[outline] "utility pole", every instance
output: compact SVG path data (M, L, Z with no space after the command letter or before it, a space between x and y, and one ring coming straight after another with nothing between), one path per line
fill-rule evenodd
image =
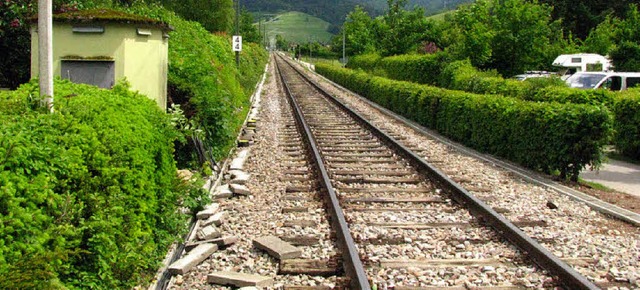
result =
M311 62L312 54L312 38L310 35L309 42L309 62Z
M343 61L343 67L346 66L346 54L345 50L346 44L346 32L343 28L343 48L342 46L343 54L343 58L342 63Z
M240 4L240 0L236 0L235 19L235 35L237 36L241 35L239 33L239 14ZM239 68L240 58L240 51L236 51L235 54L236 64Z
M52 33L52 0L38 0L38 27L39 79L40 96L44 98L44 103L50 112L54 112L53 85L53 68Z

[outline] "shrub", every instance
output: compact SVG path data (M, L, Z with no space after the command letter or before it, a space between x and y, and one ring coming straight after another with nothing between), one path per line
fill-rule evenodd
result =
M347 64L347 67L355 69L361 69L368 72L373 72L377 70L379 63L382 58L379 54L363 54L362 55L358 55L350 58Z
M439 76L441 75L442 69L442 64L447 62L448 55L442 51L438 53L425 55L401 55L384 58L380 60L380 65L389 77L393 79L415 82L424 84L437 85Z
M631 89L617 96L613 109L615 116L615 130L616 134L614 139L614 143L618 151L627 156L636 160L640 160L640 89Z
M539 89L537 92L527 95L525 98L532 101L551 102L600 105L612 105L614 101L614 94L610 91L601 89L597 90L583 90L565 87L547 87Z
M176 176L176 167L173 157L173 142L177 136L166 114L160 110L154 102L144 96L129 91L125 85L120 84L109 90L56 80L56 113L50 114L42 111L35 80L13 92L0 95L0 128L0 246L0 289L50 288L131 288L153 275L169 246L185 230L188 217L179 213L178 208L183 201L200 207L198 200L202 194L198 187L182 184Z
M576 180L580 171L588 164L599 164L603 147L611 134L612 119L608 110L602 106L575 104L539 103L493 95L481 95L443 89L366 75L364 73L317 64L316 71L377 103L433 129L448 137L484 152L498 155L533 169L550 173L557 170L561 175Z

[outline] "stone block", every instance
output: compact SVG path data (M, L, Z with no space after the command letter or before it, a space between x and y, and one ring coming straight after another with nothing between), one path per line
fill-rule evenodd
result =
M219 226L225 222L226 213L224 211L220 211L215 214L211 216L207 219L201 222L202 227L207 226L212 224L218 226Z
M210 226L203 227L197 231L196 236L198 240L205 240L217 238L221 237L221 233L215 225L208 225Z
M235 184L231 184L229 185L232 192L237 195L250 195L250 191L249 190L245 185Z
M196 218L202 220L207 219L217 213L219 209L219 204L217 203L213 203L208 205L204 209L196 214Z
M199 245L189 252L184 256L170 265L168 269L170 273L174 274L178 274L182 275L186 273L206 259L214 252L218 249L217 245L208 243Z
M273 285L274 281L271 277L261 276L262 275L249 274L227 271L220 272L216 272L212 273L207 276L207 282L209 283L223 285L229 285L237 287L247 287L251 286L258 287L269 287Z
M234 194L233 193L230 189L228 184L227 184L217 187L213 194L212 198L216 199L223 198L228 198L232 196Z
M265 236L253 240L253 245L258 248L264 250L272 256L278 259L292 259L300 257L302 255L302 251L296 247L274 236Z

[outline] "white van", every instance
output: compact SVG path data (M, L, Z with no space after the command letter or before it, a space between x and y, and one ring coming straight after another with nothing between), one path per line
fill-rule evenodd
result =
M611 64L608 58L598 54L588 53L580 53L576 54L566 54L560 55L553 61L552 65L558 67L564 68L558 72L564 79L577 72L585 72L590 71L605 72L611 70Z
M601 88L616 91L620 91L640 85L640 73L636 72L579 72L574 74L565 81L571 88L588 89L597 89Z

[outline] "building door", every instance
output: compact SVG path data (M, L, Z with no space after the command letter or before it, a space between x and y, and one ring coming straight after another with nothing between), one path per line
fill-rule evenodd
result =
M61 77L64 79L69 79L71 82L87 84L109 89L115 84L115 63L112 61L73 61L63 60L61 64Z

